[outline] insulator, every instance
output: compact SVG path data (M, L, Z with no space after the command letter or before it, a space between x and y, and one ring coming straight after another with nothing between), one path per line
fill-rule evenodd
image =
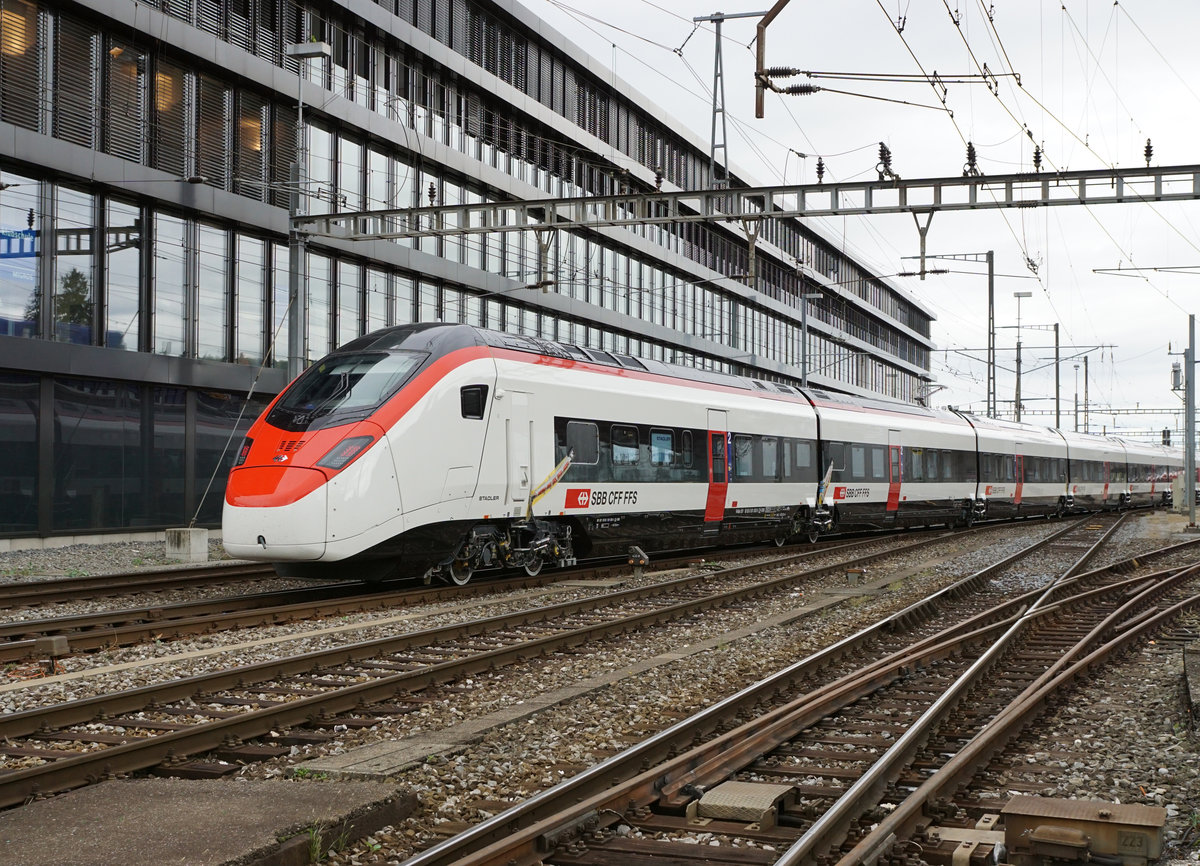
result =
M655 188L656 191L661 191L663 180L663 169L659 167L654 168Z
M428 197L430 206L434 206L437 196L437 192L435 183L431 181L428 188Z
M770 67L764 70L764 74L768 77L791 77L800 74L800 70L789 67Z
M879 153L879 161L885 170L890 170L892 155L890 149L885 143L880 142Z
M1147 167L1149 167L1153 156L1153 149L1150 138L1147 138L1144 150L1144 155Z
M816 168L816 175L819 184L823 182L823 176L825 172L825 165L822 158L818 157Z
M1040 171L1042 163L1042 150L1040 146L1041 145L1035 146L1033 157L1033 164L1035 171Z
M820 87L810 84L801 84L799 85L792 85L783 89L783 93L789 95L810 95L820 90Z
M977 156L976 151L972 142L968 141L966 155L966 165L964 168L964 176L974 176L979 174L977 163Z

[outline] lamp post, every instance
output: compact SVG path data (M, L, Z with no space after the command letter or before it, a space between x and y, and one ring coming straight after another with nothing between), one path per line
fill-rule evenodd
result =
M807 309L809 301L817 300L823 297L820 293L805 293L800 296L802 303L802 346L801 359L802 387L808 388L808 339L807 316Z
M306 136L303 115L303 91L307 61L314 58L331 57L331 46L324 42L291 43L285 47L285 54L299 60L298 81L298 111L295 148L296 156L289 169L289 298L288 377L293 380L303 372L306 360L307 324L308 315L306 238L296 225L295 217L302 213L301 186L307 171Z
M1014 292L1013 296L1017 299L1017 326L1015 404L1015 420L1019 422L1021 418L1021 350L1022 346L1020 335L1020 307L1022 298L1032 298L1032 292L1026 291L1022 292Z

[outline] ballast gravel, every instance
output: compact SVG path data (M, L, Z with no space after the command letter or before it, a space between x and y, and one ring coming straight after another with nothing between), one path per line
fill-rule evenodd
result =
M1024 547L1031 537L1062 529L1063 523L1029 523L1013 533L999 532L985 543L937 542L869 572L872 580L901 575L883 593L856 599L803 618L802 625L771 629L649 670L497 730L453 756L435 757L404 772L398 780L417 793L420 807L405 824L384 829L342 852L331 852L328 862L341 865L395 863L437 840L438 824L477 821L546 788L728 694L928 593ZM1168 841L1179 862L1200 861L1195 829L1200 822L1200 749L1190 729L1180 687L1181 654L1156 644L1088 685L1071 714L1061 707L1042 724L1009 771L1018 775L1027 756L1039 766L1063 759L1056 795L1161 804L1169 810ZM619 640L593 644L577 652L474 678L432 693L416 712L366 730L341 731L325 746L296 748L289 757L244 767L243 778L286 778L293 764L317 755L339 753L368 743L435 731L620 666L686 647L798 606L817 588L798 585L794 591ZM469 609L410 611L416 620L373 624L395 612L361 615L346 623L353 631L315 637L308 633L332 623L311 622L241 631L66 659L63 666L81 672L126 662L151 663L78 680L0 693L1 713L138 686L234 663L244 664L381 634L402 632L531 604L524 598L492 598ZM0 579L77 572L84 561L91 574L127 570L133 557L145 560L147 544L92 546L0 554ZM1145 516L1119 532L1108 561L1125 558L1188 536L1147 531ZM177 659L182 653L218 651L223 643L230 649L191 660ZM1040 577L1035 570L1012 579L1035 586ZM696 833L696 844L722 844L717 840ZM280 642L246 646L272 637ZM176 657L160 664L158 656ZM737 557L721 556L724 565Z

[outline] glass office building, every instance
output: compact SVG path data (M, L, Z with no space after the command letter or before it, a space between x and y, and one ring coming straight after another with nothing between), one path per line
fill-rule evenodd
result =
M224 476L242 431L287 381L290 167L302 157L298 206L304 214L378 209L710 186L708 146L514 2L474 0L0 0L0 440L0 536L45 536L219 522ZM462 321L599 348L789 382L800 380L802 303L807 303L809 382L823 387L913 401L928 382L931 313L798 221L766 221L757 240L753 286L746 238L738 227L723 223L553 232L544 254L533 231L367 242L313 237L304 252L308 360L370 329L411 321ZM286 48L310 42L328 43L329 56L298 62Z

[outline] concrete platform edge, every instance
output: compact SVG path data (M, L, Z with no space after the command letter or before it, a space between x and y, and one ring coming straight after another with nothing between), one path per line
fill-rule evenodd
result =
M250 853L233 861L227 861L226 866L302 866L321 861L332 850L350 845L383 828L398 822L412 813L416 805L416 795L409 790L398 791L393 799L371 804L320 830L316 839L320 848L314 861L314 838L305 828L271 848Z

